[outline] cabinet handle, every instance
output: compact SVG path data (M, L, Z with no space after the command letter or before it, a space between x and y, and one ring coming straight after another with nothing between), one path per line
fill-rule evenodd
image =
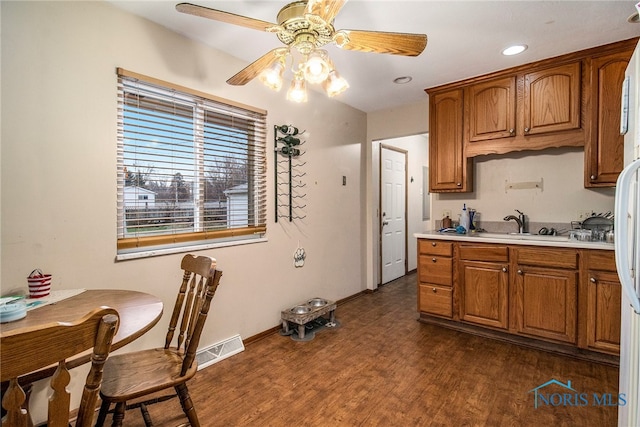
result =
M524 133L526 134L529 133L530 129L529 127L525 127L524 129Z
M512 137L515 133L515 130L516 129L512 128L509 130L509 133Z
M519 269L518 271L517 269L517 274L522 275L523 273L523 271Z
M507 267L503 267L502 270L503 272L507 272L507 270L508 272Z
M598 281L593 277L591 277L590 280L590 282L595 283Z
M435 247L436 245L436 243L434 242L432 242L432 246Z
M596 180L596 176L595 175L591 175L590 178L592 180Z
M461 183L459 182L455 184L459 187L461 187Z
M432 288L432 291L435 293L437 293L437 289L436 288Z
M438 260L436 258L432 258L432 262L436 263L435 262Z

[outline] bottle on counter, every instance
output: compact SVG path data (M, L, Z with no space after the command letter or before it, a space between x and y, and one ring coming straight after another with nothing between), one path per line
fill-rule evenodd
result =
M447 215L446 217L442 219L442 228L452 228L452 222L451 218Z
M460 218L460 223L459 225L468 231L470 228L470 220L469 213L466 207L466 204L464 204Z

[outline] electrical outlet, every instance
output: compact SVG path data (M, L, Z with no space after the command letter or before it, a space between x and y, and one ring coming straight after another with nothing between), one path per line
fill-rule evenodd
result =
M583 221L588 218L592 216L592 211L590 210L582 210L577 212L577 218L579 221Z
M451 210L446 209L442 211L442 218L448 217L447 216L451 218Z

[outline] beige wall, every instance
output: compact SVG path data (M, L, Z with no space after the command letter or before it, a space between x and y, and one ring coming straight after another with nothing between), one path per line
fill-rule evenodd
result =
M226 79L248 64L101 2L2 2L2 98L1 281L3 292L18 287L26 288L26 276L37 267L53 274L53 288L130 288L153 293L165 301L165 316L156 328L125 349L160 345L180 278L179 265L182 254L116 262L116 66L268 110L269 147L273 147L273 125L292 124L306 131L306 220L273 222L273 177L268 173L268 242L200 251L216 258L224 274L201 342L205 346L239 333L244 339L280 324L280 311L310 297L318 296L336 300L356 294L366 288L362 277L363 235L362 146L366 140L366 114L313 92L307 105L287 103L284 93L273 93L255 81L242 88L227 86ZM299 245L306 249L307 259L304 268L293 268L293 253ZM268 149L268 171L273 169L272 149ZM347 175L347 186L342 186L342 175Z

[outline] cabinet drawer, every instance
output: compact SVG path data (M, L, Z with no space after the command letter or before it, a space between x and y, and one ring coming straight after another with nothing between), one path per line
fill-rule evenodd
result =
M586 264L589 269L616 272L615 254L614 251L606 251L588 250L590 251L585 251L584 255L586 260Z
M460 259L475 261L485 261L489 262L493 261L500 262L508 262L508 246L481 245L475 244L471 245L461 244L459 246L459 253Z
M419 259L419 281L425 283L430 283L448 286L452 286L452 258L433 256L421 255Z
M418 239L418 250L419 254L425 254L434 255L447 256L451 257L453 250L453 243L444 241L436 240L432 240Z
M577 251L572 249L557 249L541 247L528 247L524 248L518 248L514 250L517 264L522 265L527 265L543 267L552 267L572 269L576 269L578 265L578 258Z
M434 314L451 318L453 313L452 306L452 292L450 288L437 286L421 285L419 287L419 310L427 313Z

